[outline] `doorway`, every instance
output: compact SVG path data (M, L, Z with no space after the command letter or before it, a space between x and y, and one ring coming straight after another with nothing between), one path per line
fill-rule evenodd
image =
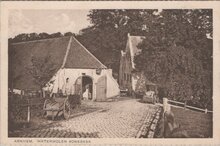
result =
M93 96L92 97L93 93L93 81L92 77L84 75L85 76L78 77L75 84L75 93L80 94L82 98L83 99L88 100L92 100Z

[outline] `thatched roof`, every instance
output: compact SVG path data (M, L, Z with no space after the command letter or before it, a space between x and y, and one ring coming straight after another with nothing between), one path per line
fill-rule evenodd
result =
M81 68L88 69L88 68L92 69L103 68L108 68L104 65L83 46L78 40L73 37L71 44L71 45L65 66L67 68Z
M94 68L107 68L95 57L81 44L73 37L64 37L48 39L40 40L25 42L15 43L10 45L11 49L14 51L13 55L9 55L13 61L8 63L10 67L13 71L13 77L9 76L9 78L16 78L13 83L13 87L17 89L39 89L38 85L34 83L34 79L31 75L27 73L27 67L31 65L32 56L36 57L45 58L49 55L52 62L55 66L55 70L53 76L61 67L66 68L82 68L87 69Z

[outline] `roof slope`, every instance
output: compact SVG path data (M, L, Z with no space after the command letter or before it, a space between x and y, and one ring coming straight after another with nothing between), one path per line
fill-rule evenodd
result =
M31 60L32 56L36 57L45 58L49 55L52 61L56 68L56 71L61 67L66 50L70 37L64 37L60 38L57 38L41 40L25 42L11 44L14 51L13 59L13 63L11 63L13 71L14 72L13 77L20 77L13 83L13 87L17 89L39 89L39 86L34 82L33 78L29 73L28 75L27 70L26 68L31 65Z
M26 42L16 43L12 44L11 46L14 51L14 55L8 55L12 57L13 62L9 63L11 69L12 67L13 73L13 78L14 78L18 78L13 82L13 87L17 89L31 89L35 90L40 88L39 87L34 81L33 77L29 74L28 75L27 70L26 68L31 65L31 60L32 56L36 57L45 58L49 55L52 62L55 65L56 69L53 75L62 67L67 68L107 68L95 57L85 48L73 37L59 37L61 38L57 38L40 40ZM12 77L9 76L9 78L12 78Z
M128 35L128 40L130 52L131 55L132 67L135 68L134 63L134 56L139 54L141 51L138 47L138 45L142 42L145 37L141 36L132 36Z
M76 68L91 69L104 68L108 68L104 65L93 55L77 40L73 37L70 48L65 65L65 68Z

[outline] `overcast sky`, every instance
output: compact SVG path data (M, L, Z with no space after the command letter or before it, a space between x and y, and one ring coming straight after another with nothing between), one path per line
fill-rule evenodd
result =
M21 33L30 33L34 32L38 33L45 32L50 34L51 33L61 32L62 33L69 32L79 33L79 31L83 28L85 28L90 25L87 15L89 12L89 10L11 10L9 14L9 37L13 37Z

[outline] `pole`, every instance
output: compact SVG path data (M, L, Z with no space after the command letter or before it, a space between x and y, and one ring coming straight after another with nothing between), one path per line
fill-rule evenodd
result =
M167 110L168 102L168 99L167 98L163 98L163 106L164 114Z
M28 98L28 110L27 121L29 124L30 120L30 102Z
M206 107L205 111L206 115L208 111Z
M165 137L165 133L167 133L165 131L166 129L165 118L166 120L165 116L165 112L167 112L168 100L167 98L163 98L163 111L164 109L163 114L163 139Z
M186 102L185 100L184 105L184 111L186 108L187 100Z

